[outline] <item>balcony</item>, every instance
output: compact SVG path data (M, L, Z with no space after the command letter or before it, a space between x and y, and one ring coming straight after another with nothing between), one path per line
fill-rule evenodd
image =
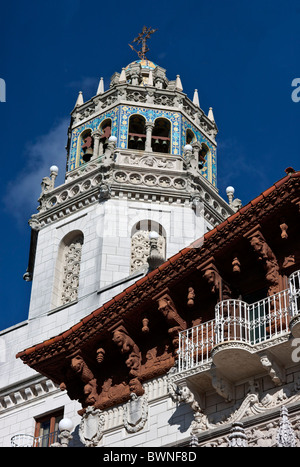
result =
M181 332L179 336L178 367L178 373L186 372L197 375L198 380L201 373L203 386L205 377L212 366L217 368L233 382L262 372L260 353L267 349L272 349L272 355L280 360L283 365L290 363L291 353L289 338L291 332L294 337L300 336L300 271L296 271L289 278L289 288L257 302L250 304L240 300L226 300L218 303L215 308L215 319Z
M59 431L54 431L56 432L49 433L43 436L35 437L31 435L23 434L18 434L12 437L11 440L11 446L14 447L49 447L53 444L59 441L58 440Z

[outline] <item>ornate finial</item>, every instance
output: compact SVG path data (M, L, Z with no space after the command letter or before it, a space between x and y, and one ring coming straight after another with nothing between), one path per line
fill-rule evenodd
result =
M143 60L146 60L146 53L150 50L147 46L146 42L150 37L153 33L157 31L157 29L153 29L145 27L144 25L142 32L134 39L132 43L137 43L139 46L141 43L141 50L139 51L135 50L135 48L130 43L129 45L133 51L137 53L139 58Z

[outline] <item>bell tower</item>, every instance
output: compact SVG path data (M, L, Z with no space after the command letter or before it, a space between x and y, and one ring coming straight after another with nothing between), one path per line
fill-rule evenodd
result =
M187 246L232 214L232 208L219 196L217 186L217 128L211 108L207 114L200 107L198 91L196 89L192 101L184 92L179 74L172 81L167 78L165 69L146 58L147 42L154 30L145 29L132 43L142 47L137 59L114 74L106 90L101 77L96 95L86 102L81 91L72 112L68 135L65 181L61 186L54 186L58 167L51 167L50 176L43 179L38 211L29 221L32 231L29 264L24 279L33 281L29 316L33 317L68 309L68 320L76 320L97 308L181 249Z

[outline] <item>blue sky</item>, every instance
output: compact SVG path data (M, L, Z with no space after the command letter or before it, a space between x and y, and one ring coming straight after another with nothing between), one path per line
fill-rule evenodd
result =
M67 134L70 113L81 89L86 101L96 94L99 78L103 76L106 90L112 74L137 58L128 45L145 25L158 29L149 42L148 58L165 68L169 79L174 79L179 74L186 94L192 99L194 88L198 89L201 107L206 113L212 105L218 128L218 188L224 198L226 185L234 185L237 197L245 204L285 175L284 171L289 165L299 170L300 122L300 104L292 100L292 81L300 76L300 3L295 0L225 0L180 0L153 2L125 1L103 2L97 1L65 0L46 2L38 0L11 0L2 4L0 15L0 77L6 82L6 102L0 102L1 170L1 295L0 330L27 319L31 285L22 279L28 263L30 235L28 220L36 210L42 176L49 176L49 167L55 163L61 170L57 181L62 183L65 166Z

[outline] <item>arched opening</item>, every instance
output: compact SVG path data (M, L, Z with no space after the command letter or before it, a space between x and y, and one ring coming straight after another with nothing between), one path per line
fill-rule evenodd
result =
M146 124L145 126L146 121L144 117L140 115L132 115L129 120L128 139L128 148L131 149L141 150L145 150L146 132Z
M152 139L151 143L152 149L155 152L170 153L170 140L171 126L170 121L164 118L159 118L155 120L155 124L152 133Z
M92 136L92 132L91 129L86 129L86 130L82 132L80 139L80 157L84 162L88 162L91 158L93 155L94 140Z
M193 130L187 129L186 134L186 144L188 144L192 145L196 140L195 134L191 131Z
M204 143L202 143L201 148L199 151L198 156L198 165L199 169L202 169L206 161L206 156L209 151L209 150L208 146Z
M109 138L111 135L112 123L111 119L108 118L103 121L100 126L100 139L99 146L100 144L99 151L100 155L104 153L108 143Z
M150 232L156 232L158 236L157 241L157 248L162 258L166 258L166 234L165 230L162 225L155 221L149 219L145 219L136 223L133 227L131 233L131 255L130 272L133 273L144 268L148 268L148 264L147 260L149 256L150 252Z
M75 231L69 232L60 242L56 264L53 293L53 306L55 307L65 305L77 301L79 284L79 277L81 261L81 256L83 241L83 233L76 229Z

